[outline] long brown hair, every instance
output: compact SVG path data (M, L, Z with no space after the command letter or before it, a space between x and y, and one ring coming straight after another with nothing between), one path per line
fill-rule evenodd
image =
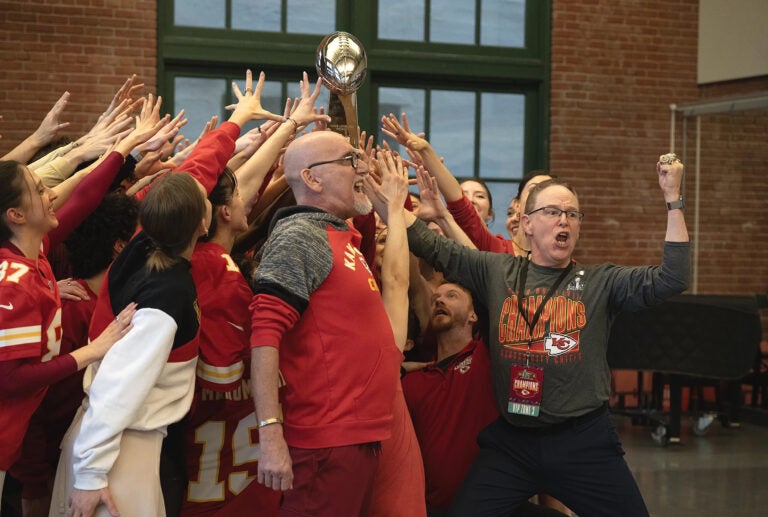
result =
M192 242L205 214L205 199L197 183L191 176L181 173L167 175L156 182L142 202L139 214L140 223L144 231L156 248L147 260L147 267L151 270L164 270L178 262L180 255Z

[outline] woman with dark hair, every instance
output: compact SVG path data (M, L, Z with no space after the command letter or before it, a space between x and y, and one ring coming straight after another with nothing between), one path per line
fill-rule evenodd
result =
M71 492L71 516L89 516L102 509L116 516L118 507L128 515L165 515L159 479L160 449L166 426L182 418L189 408L193 391L199 321L195 287L189 271L191 255L198 238L206 233L211 217L210 205L200 184L189 175L171 174L158 181L142 202L139 217L142 229L128 244L111 266L100 294L91 324L90 334L95 335L111 322L123 318L115 315L133 299L137 305L132 328L102 359L87 370L84 383L87 396L64 439L52 500L51 516L67 512L67 499ZM96 508L102 502L107 508Z
M103 356L109 348L128 328L133 308L129 306L124 315L124 321L111 326L103 336L95 336L91 344L70 354L59 355L61 328L61 304L55 279L44 253L51 246L47 233L60 225L52 206L56 195L24 166L12 161L0 162L0 183L4 185L0 199L0 361L0 474L0 486L6 472L19 457L23 438L31 416L40 403L49 385L81 369ZM68 211L69 216L77 216Z
M53 189L47 188L37 176L26 167L14 161L0 161L0 246L0 396L0 487L4 481L5 473L19 457L23 438L31 417L50 385L100 359L114 342L121 338L129 329L134 306L127 302L123 307L122 320L102 327L103 335L93 334L89 345L64 356L59 355L61 335L61 304L58 288L46 253L69 234L99 203L131 149L156 134L164 122L152 120L147 116L156 106L145 106L135 129L122 139L100 164L69 179ZM63 199L69 200L61 207Z
M135 233L138 220L138 205L135 200L119 193L111 193L106 195L94 212L85 219L64 242L74 278L65 281L66 288L79 288L86 296L82 298L62 298L61 319L62 323L61 354L69 353L88 344L88 330L99 292L108 267ZM50 504L50 491L59 456L59 445L83 398L83 372L81 371L52 385L46 394L40 406L32 416L28 430L24 439L21 458L10 470L10 475L22 483L22 507L25 516L47 515Z
M493 200L492 195L488 186L483 180L476 178L462 180L459 184L462 194L470 203L479 218L486 226L492 222L495 217L495 213L493 209Z

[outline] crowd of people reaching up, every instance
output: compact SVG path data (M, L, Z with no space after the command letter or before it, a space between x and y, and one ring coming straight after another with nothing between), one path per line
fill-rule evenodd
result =
M403 155L362 135L360 148L325 127L329 119L317 102L321 87L303 74L298 98L287 100L282 115L262 108L263 73L255 80L249 70L226 123L213 116L195 141L183 137L184 113L162 116L162 99L144 93L135 76L127 79L87 134L62 140L68 92L62 96L32 135L0 159L0 486L5 485L2 511L26 516L157 515L563 515L647 515L647 509L625 462L607 409L609 375L605 359L608 330L615 313L654 304L687 288L688 239L679 202L683 165L672 157L660 157L655 169L670 212L661 267L584 266L572 259L583 217L575 189L541 170L525 176L506 216L510 240L490 233L485 225L494 214L489 190L478 180L459 182L424 137L411 131L406 117L384 116L381 129L403 148ZM409 168L414 170L419 193L409 193ZM241 131L250 121L261 121L256 130Z

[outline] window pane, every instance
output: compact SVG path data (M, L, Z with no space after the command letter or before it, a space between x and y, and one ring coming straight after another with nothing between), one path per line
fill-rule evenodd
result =
M237 29L258 31L281 32L281 0L261 0L257 3L252 0L232 0L232 7L231 22L232 28Z
M510 182L488 182L487 185L492 196L494 213L494 220L488 225L491 232L495 234L500 234L509 239L511 237L506 233L505 222L507 209L511 201L517 193L518 184Z
M334 32L335 22L335 0L287 0L287 33L321 34L324 35Z
M475 1L469 0L432 0L430 11L430 41L435 42L469 44L475 44Z
M225 0L174 0L174 25L181 26L203 27L214 28L225 28L226 7Z
M503 46L510 47L524 47L525 41L525 0L483 0L481 18L481 45Z
M396 115L401 122L401 115L404 111L407 115L410 127L415 134L424 131L425 127L425 91L422 89L400 88L380 87L378 91L379 93L379 104L378 109L379 117L377 123L382 117L391 113ZM396 142L381 133L380 124L376 124L379 126L377 142L382 142L385 138L393 150L399 150L405 153Z
M484 177L509 179L522 177L523 171L524 138L525 120L525 96L521 94L483 93L481 97L481 109L480 176Z
M424 41L424 27L425 5L424 0L390 0L386 2L382 1L378 2L378 39Z
M174 113L178 113L181 108L185 109L185 115L189 121L183 133L192 140L199 135L207 121L214 115L219 115L221 122L224 111L224 107L228 101L228 85L225 78L208 78L176 77L174 81Z
M432 90L431 97L430 130L429 139L438 155L444 156L446 165L457 178L465 178L474 176L475 130L475 92L469 92Z

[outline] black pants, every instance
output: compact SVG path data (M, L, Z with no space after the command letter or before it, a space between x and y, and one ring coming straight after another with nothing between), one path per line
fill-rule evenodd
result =
M599 412L592 418L543 430L533 430L512 426L500 418L481 431L478 437L480 451L457 495L451 511L452 516L509 516L534 494L544 492L558 499L581 517L601 516L612 517L648 516L648 512L636 483L623 457L623 451L612 419L606 410Z

